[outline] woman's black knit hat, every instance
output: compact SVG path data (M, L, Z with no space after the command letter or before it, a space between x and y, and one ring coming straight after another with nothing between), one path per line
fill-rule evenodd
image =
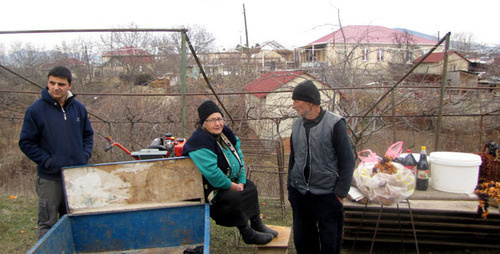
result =
M222 117L223 116L222 112L218 106L212 101L210 100L208 100L204 102L198 107L198 111L200 122L198 123L203 124L204 122L211 114L216 113L221 113Z
M312 103L316 105L320 105L321 101L321 99L319 91L312 81L310 80L306 80L297 85L294 89L292 97L293 100L299 100L308 102Z

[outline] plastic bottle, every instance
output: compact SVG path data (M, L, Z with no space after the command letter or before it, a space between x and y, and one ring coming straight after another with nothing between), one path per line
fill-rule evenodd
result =
M430 171L426 153L426 147L422 145L421 150L420 158L417 164L417 172L416 189L424 191L428 189Z
M402 164L407 168L415 175L415 167L417 164L417 162L415 158L412 153L411 149L407 149L407 155L405 156Z

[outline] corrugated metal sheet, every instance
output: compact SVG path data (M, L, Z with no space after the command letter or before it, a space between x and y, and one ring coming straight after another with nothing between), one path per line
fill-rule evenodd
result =
M447 245L492 248L500 248L500 216L497 208L492 208L493 212L485 219L481 218L473 209L478 204L474 201L436 201L420 201L411 202L411 214L407 205L401 204L399 209L395 206L384 207L381 211L380 206L372 205L365 208L365 205L349 203L345 205L345 218L344 241L374 241L375 245L382 242L401 242L415 244L414 233L416 233L418 245ZM433 204L447 203L448 208L442 208ZM411 218L413 217L415 232L412 227ZM375 230L377 230L376 237L374 238ZM415 208L413 203L419 204Z

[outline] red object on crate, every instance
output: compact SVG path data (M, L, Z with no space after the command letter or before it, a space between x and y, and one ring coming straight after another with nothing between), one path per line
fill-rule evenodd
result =
M183 147L185 143L185 139L183 138L179 138L181 139L177 139L174 146L174 152L176 157L180 157L182 155Z

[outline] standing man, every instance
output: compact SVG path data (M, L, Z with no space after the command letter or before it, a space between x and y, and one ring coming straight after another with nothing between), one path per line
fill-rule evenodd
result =
M44 236L57 221L61 217L67 213L62 183L61 167L86 164L91 156L93 144L93 130L91 126L86 108L81 103L74 99L75 97L70 91L72 84L72 74L66 67L56 66L48 74L47 88L42 90L40 99L33 103L26 111L19 142L19 147L25 155L37 164L36 190L38 197L38 240Z
M331 253L340 253L343 230L343 200L347 195L350 187L355 161L344 118L321 108L319 91L312 81L307 80L301 83L295 87L292 97L293 102L292 108L296 110L299 118L294 121L290 140L291 150L289 162L288 189L289 200L293 211L293 229L295 246L298 254Z

